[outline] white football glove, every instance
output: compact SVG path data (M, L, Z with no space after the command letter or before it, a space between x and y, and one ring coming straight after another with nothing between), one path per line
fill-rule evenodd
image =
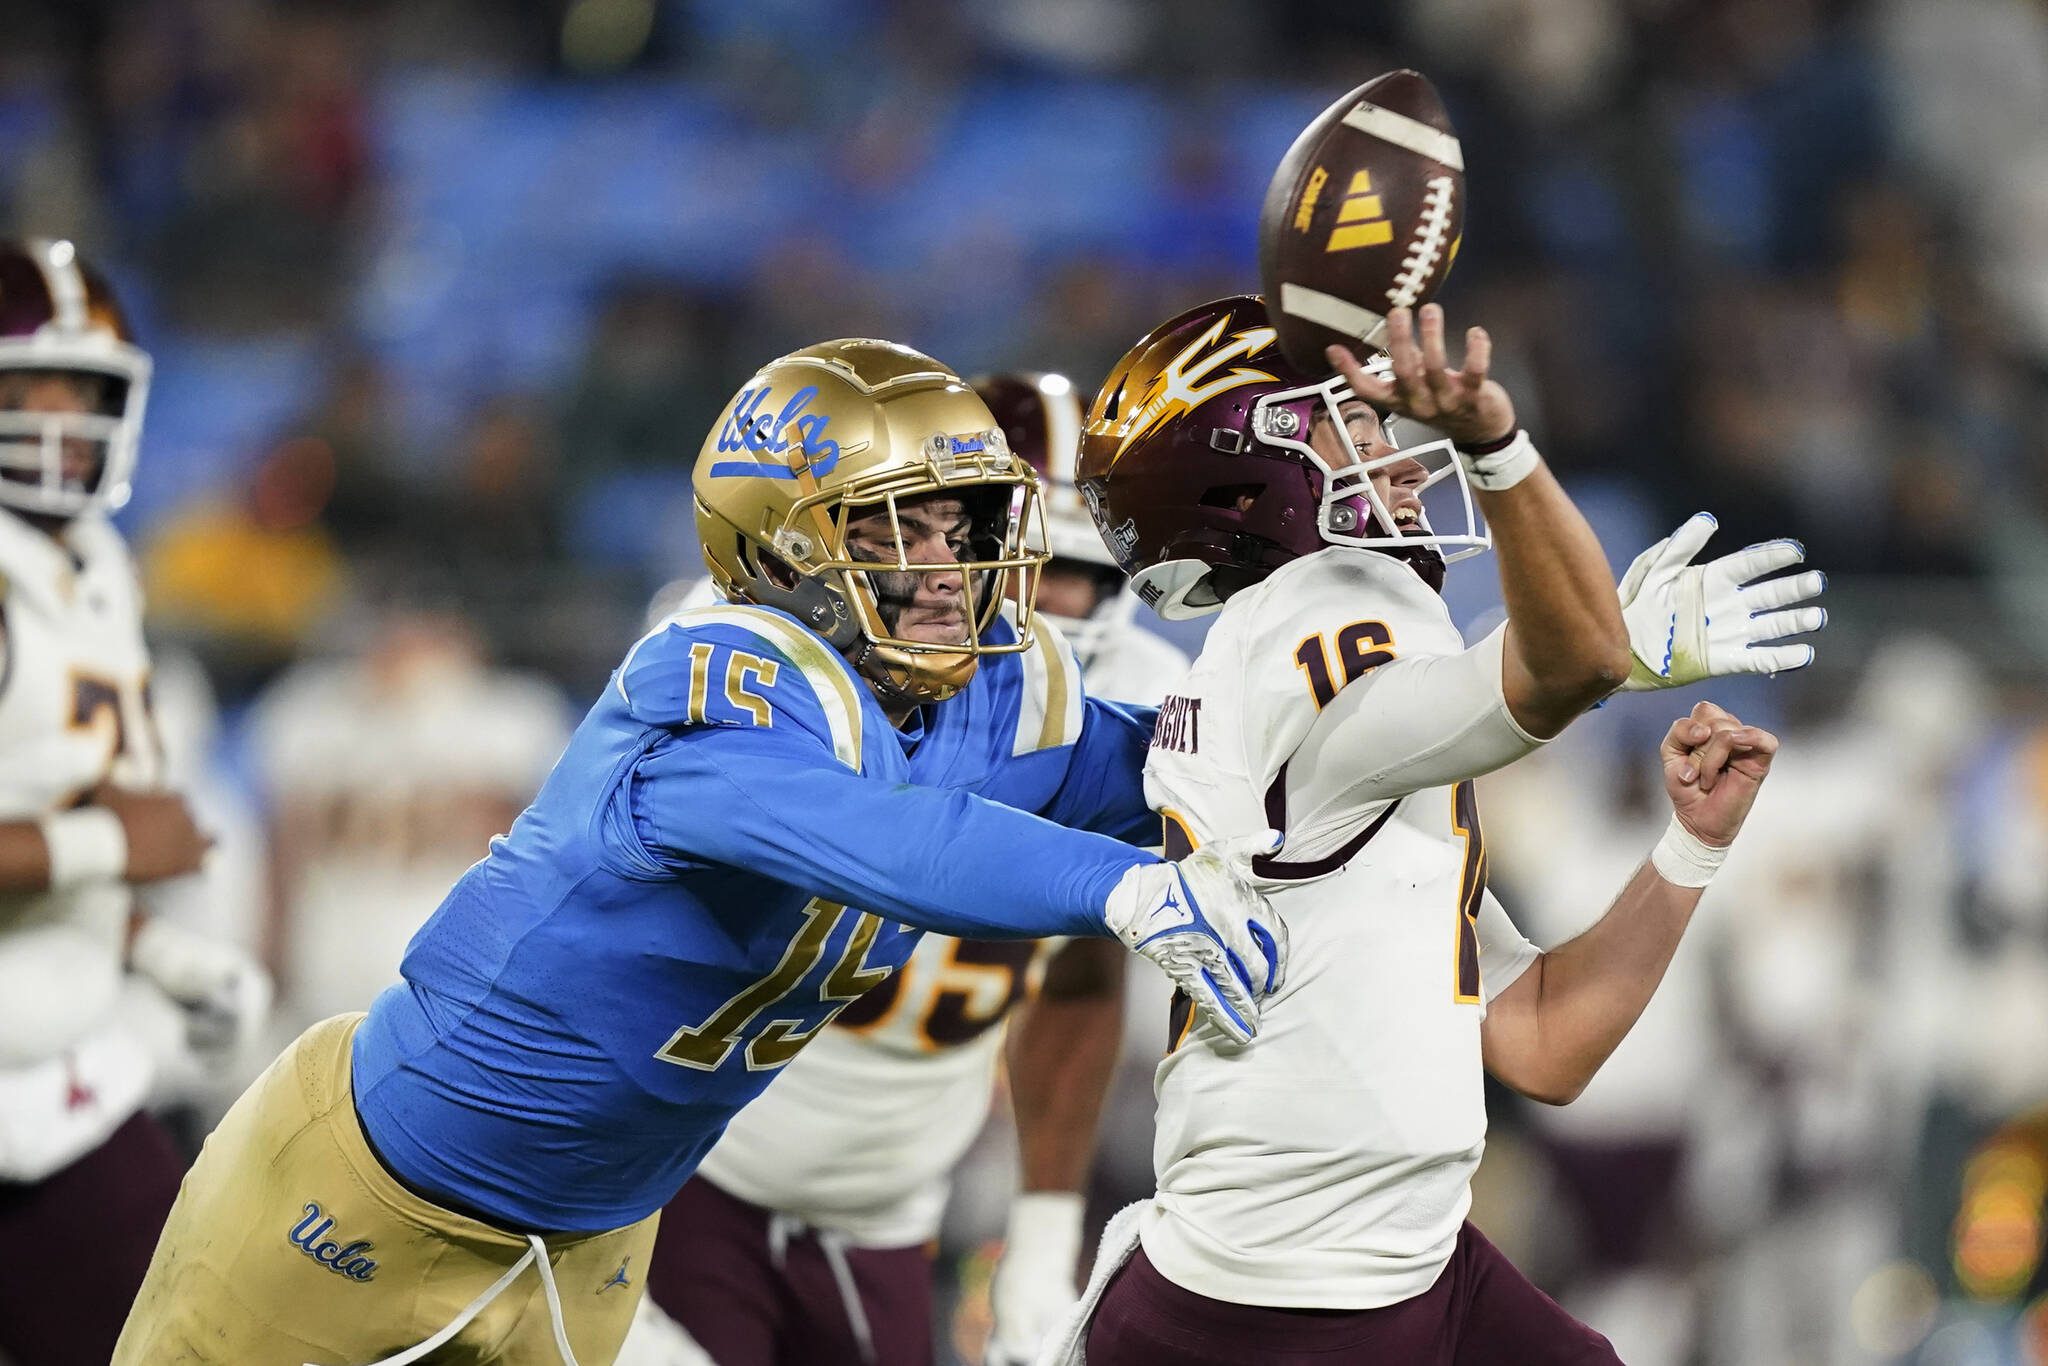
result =
M1816 652L1810 644L1767 644L1823 629L1827 612L1818 606L1794 607L1819 595L1826 586L1826 574L1814 571L1752 584L1759 577L1804 562L1805 548L1793 539L1760 543L1699 566L1691 563L1718 526L1712 514L1702 511L1634 559L1618 590L1635 662L1622 691L1650 691L1683 686L1709 678L1745 673L1776 674L1810 665Z
M990 1285L992 1324L983 1366L1032 1366L1044 1338L1062 1325L1078 1300L1075 1273L1081 1245L1084 1198L1076 1192L1020 1192L1011 1207L1003 1252Z
M1278 849L1282 835L1270 830L1260 835L1218 840L1202 846L1180 861L1133 866L1116 885L1104 910L1105 924L1129 947L1159 965L1190 998L1196 1010L1239 1044L1250 1042L1258 1027L1258 997L1277 991L1283 979L1287 942L1286 926L1250 881L1250 859Z
M269 974L244 950L226 941L199 934L158 915L145 920L129 950L132 969L153 982L187 1014L187 1045L205 1062L225 1062L239 1052L264 1027L273 997Z

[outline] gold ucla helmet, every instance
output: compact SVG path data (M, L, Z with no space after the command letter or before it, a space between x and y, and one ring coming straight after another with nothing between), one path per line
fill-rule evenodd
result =
M892 698L916 702L941 701L967 685L983 654L1019 652L1031 646L1037 574L1045 559L1037 477L1012 451L984 401L945 365L908 347L875 339L840 339L806 347L767 364L745 384L726 407L701 448L693 477L697 528L710 575L726 597L787 611L843 652L863 676ZM897 636L874 575L959 574L969 627L963 643L941 644ZM969 547L958 560L935 563L910 560L897 513L899 505L938 492L961 498L970 518ZM894 558L855 557L846 543L850 520L885 511L895 539ZM1016 604L1014 640L990 639L992 630L1007 601Z

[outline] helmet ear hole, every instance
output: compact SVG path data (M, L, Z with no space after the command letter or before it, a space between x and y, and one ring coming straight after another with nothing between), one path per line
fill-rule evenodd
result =
M1235 511L1241 513L1249 510L1260 494L1264 492L1265 485L1258 483L1213 486L1204 492L1199 501L1201 506Z
M759 556L761 576L779 588L792 589L797 585L800 577L795 569L778 556L764 551Z

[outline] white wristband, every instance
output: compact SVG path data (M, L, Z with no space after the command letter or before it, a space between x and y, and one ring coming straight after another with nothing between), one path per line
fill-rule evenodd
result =
M1478 454L1472 454L1454 446L1458 458L1464 468L1468 479L1474 487L1487 492L1499 492L1510 488L1530 475L1543 461L1525 430L1518 430L1512 441L1500 449Z
M126 871L128 856L127 837L117 814L103 807L88 807L40 816L37 822L47 847L50 890L65 890L87 882L120 881Z
M1085 1199L1080 1193L1060 1191L1031 1191L1018 1193L1011 1204L1005 1241L1012 1251L1026 1249L1025 1256L1045 1258L1057 1264L1074 1265L1081 1251Z
M1657 874L1674 885L1701 889L1708 885L1725 860L1730 846L1712 846L1698 839L1674 817L1650 857L1650 861Z

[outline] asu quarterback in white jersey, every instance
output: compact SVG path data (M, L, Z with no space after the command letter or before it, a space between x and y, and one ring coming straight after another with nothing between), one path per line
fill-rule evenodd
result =
M109 288L66 242L0 243L0 1192L0 1276L9 1286L10 1310L0 1317L0 1357L36 1363L106 1362L184 1165L167 1136L143 1110L158 1056L140 1025L132 993L161 988L182 1004L224 1007L246 1023L266 990L261 973L240 953L152 920L134 927L132 885L195 872L206 847L182 798L161 790L165 761L148 700L150 662L141 631L141 596L126 545L105 516L128 497L151 363L133 343Z
M1819 608L1786 609L1820 591L1818 574L1741 586L1803 556L1785 541L1688 569L1712 522L1698 517L1636 563L1618 596L1596 540L1515 422L1477 329L1462 372L1448 365L1440 309L1391 317L1388 358L1373 375L1339 350L1327 382L1297 372L1279 355L1260 300L1235 297L1193 310L1156 329L1118 367L1094 404L1084 442L1080 484L1142 596L1168 617L1220 611L1193 672L1165 701L1147 767L1147 795L1164 820L1169 853L1249 829L1282 829L1284 847L1253 864L1292 927L1293 965L1255 1048L1239 1048L1188 1019L1158 1073L1157 1196L1106 1234L1091 1310L1053 1356L1103 1366L1161 1363L1613 1363L1612 1348L1538 1292L1464 1221L1485 1132L1482 1068L1533 1099L1563 1104L1579 1091L1639 1014L1767 767L1777 741L1705 703L1672 727L1663 756L1676 814L1665 843L1593 931L1546 954L1525 941L1486 886L1486 851L1471 780L1532 750L1624 682L1657 688L1721 673L1799 668L1812 648L1763 643L1819 628ZM1509 623L1468 649L1438 596L1446 562L1479 552L1497 542ZM1451 439L1400 450L1385 436L1378 409L1433 421Z
M895 975L852 1004L734 1121L666 1212L649 1271L647 1304L668 1313L722 1366L859 1366L880 1362L909 1366L934 1359L931 1251L950 1190L950 1173L983 1127L997 1070L1007 1052L1023 1170L992 1292L991 1366L1030 1362L1043 1335L1073 1304L1086 1179L1101 1105L1119 1050L1124 970L1122 950L1104 940L965 940L929 933ZM986 375L970 382L1042 486L1048 561L1041 572L1036 613L1073 647L1045 654L1047 692L1095 695L1152 707L1188 666L1185 655L1133 622L1135 602L1074 485L1082 412L1072 384L1057 374ZM621 1362L667 1366L661 1324L638 1323ZM708 579L683 598L685 608L717 601Z

